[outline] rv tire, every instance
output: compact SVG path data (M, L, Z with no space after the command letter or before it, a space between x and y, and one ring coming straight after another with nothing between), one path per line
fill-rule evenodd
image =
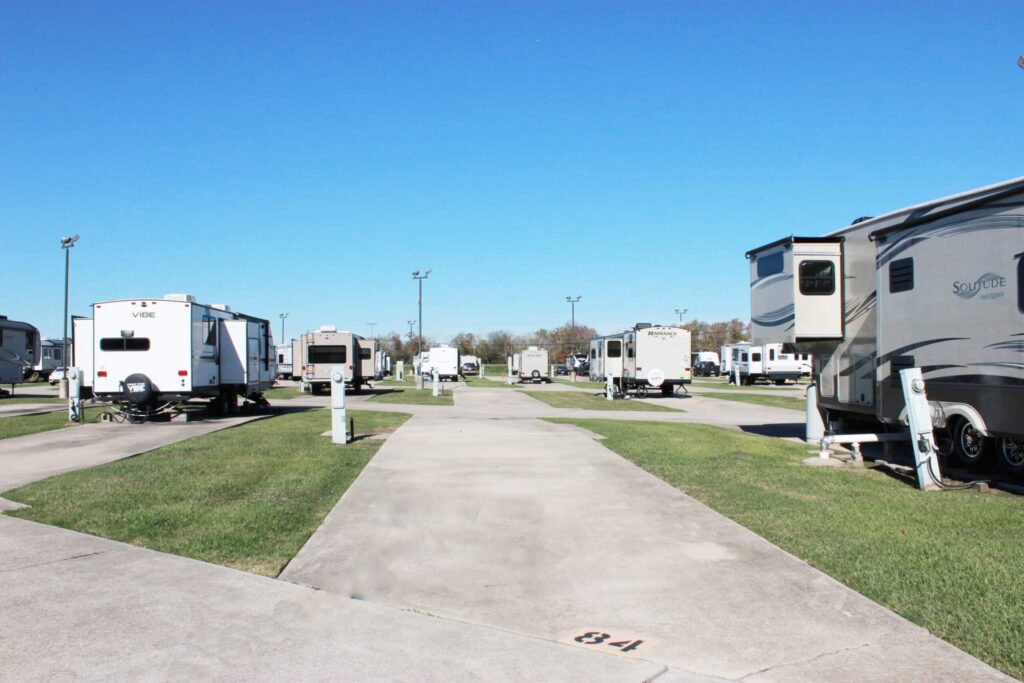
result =
M1015 474L1019 474L1024 473L1024 439L1007 437L1003 437L999 439L999 454L1004 468L1009 472Z
M980 431L972 425L970 421L962 417L957 419L950 430L953 441L953 452L960 463L968 467L980 467L989 464L992 450L990 440L982 435Z

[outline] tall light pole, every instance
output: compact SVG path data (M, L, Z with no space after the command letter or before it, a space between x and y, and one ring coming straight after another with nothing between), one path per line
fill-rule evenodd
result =
M422 302L423 280L428 278L432 271L431 269L428 269L421 275L419 270L413 271L412 274L413 279L418 280L419 290L418 303L419 315L418 322L419 326L418 331L417 350L417 354L422 354L422 343L423 339L422 334Z
M410 320L406 322L409 326L409 332L408 334L410 341L413 337L413 325L418 321L414 320Z
M378 323L372 322L368 322L367 324L370 328L370 337L371 339L375 339L374 333L374 329L377 324Z
M676 307L675 312L679 317L679 321L681 324L683 320L683 316L687 313L688 309L681 309L677 308Z
M285 320L289 315L289 313L282 313L278 315L281 320L281 344L285 343Z
M71 237L63 237L60 242L62 250L65 252L65 281L64 304L62 348L62 355L64 370L64 377L61 381L61 397L67 397L68 393L68 351L67 347L68 325L69 276L69 262L70 250L81 237L77 234Z
M577 295L576 297L566 296L566 302L571 303L571 322L570 343L570 347L573 354L576 352L575 341L575 304L579 302L581 298L581 295Z

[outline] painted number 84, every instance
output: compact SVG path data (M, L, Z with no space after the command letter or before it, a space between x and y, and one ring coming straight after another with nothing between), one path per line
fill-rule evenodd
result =
M587 645L596 645L603 644L610 647L619 648L621 652L629 652L638 648L644 641L642 640L629 640L609 641L613 637L609 634L593 631L574 637L575 642Z

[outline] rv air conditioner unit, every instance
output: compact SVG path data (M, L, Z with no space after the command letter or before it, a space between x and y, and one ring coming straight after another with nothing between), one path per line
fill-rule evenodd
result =
M821 341L836 342L844 339L843 291L844 237L827 237L819 238L789 237L748 252L751 277L751 336L756 344L773 343L796 344Z

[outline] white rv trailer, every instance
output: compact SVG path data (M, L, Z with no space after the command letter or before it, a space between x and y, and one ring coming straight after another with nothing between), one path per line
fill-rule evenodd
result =
M292 361L292 377L308 386L312 393L319 393L323 390L329 388L333 366L341 365L345 381L356 393L371 379L363 376L363 361L360 357L360 343L362 338L350 332L338 331L336 327L325 325L315 331L303 333L299 338L293 340Z
M691 333L683 328L639 323L623 334L622 387L625 391L632 388L647 387L660 388L663 395L670 396L676 387L692 382L691 353Z
M753 384L762 379L778 385L784 384L788 380L796 381L802 374L802 362L797 358L798 354L787 351L782 343L770 343L762 345L745 345L734 347L740 349L740 355L738 365L741 384ZM734 369L730 379L735 377Z
M622 379L623 365L623 334L618 334L592 338L590 342L590 354L589 377L590 381L605 382L606 374L610 372L613 380L617 382Z
M858 221L822 237L788 237L750 251L752 334L759 342L781 342L814 355L814 378L818 388L818 406L826 421L868 419L890 424L903 423L905 411L899 370L919 366L925 379L935 427L945 427L952 436L954 453L968 465L982 464L993 451L999 453L1005 466L1018 473L1024 468L1024 178L1019 178Z
M73 322L74 359L93 395L100 400L119 403L130 417L145 417L156 413L164 406L195 398L210 399L217 411L234 410L239 396L263 404L262 392L272 386L277 370L270 324L267 320L233 312L227 305L203 305L189 294L169 294L161 299L130 299L106 301L92 304L93 318L75 318Z
M549 357L547 349L543 349L536 346L531 346L515 355L518 359L519 383L533 382L531 383L551 382L549 366Z
M10 320L5 316L0 316L0 385L13 385L23 381L33 370L41 356L41 344L39 332L36 328L28 323Z
M48 338L42 338L40 342L40 355L32 370L43 378L48 378L51 373L58 368L64 367L63 358L64 347L60 340ZM72 346L69 339L68 345L69 351Z
M370 339L359 337L357 341L358 351L360 362L360 375L367 383L371 380L377 380L381 378L377 368L377 353L379 350L379 341L375 339Z
M730 344L721 346L720 353L720 363L721 373L731 378L734 372L733 362L737 356L733 350L740 346L746 346L746 344Z
M277 369L278 367L277 375L278 379L292 376L292 365L293 343L278 344L276 347Z
M447 345L430 347L428 360L423 365L424 371L429 377L435 369L441 381L458 381L460 371L459 352L457 348Z
M461 364L460 369L464 374L474 374L478 372L480 367L480 361L478 357L474 355L462 355L460 359Z

